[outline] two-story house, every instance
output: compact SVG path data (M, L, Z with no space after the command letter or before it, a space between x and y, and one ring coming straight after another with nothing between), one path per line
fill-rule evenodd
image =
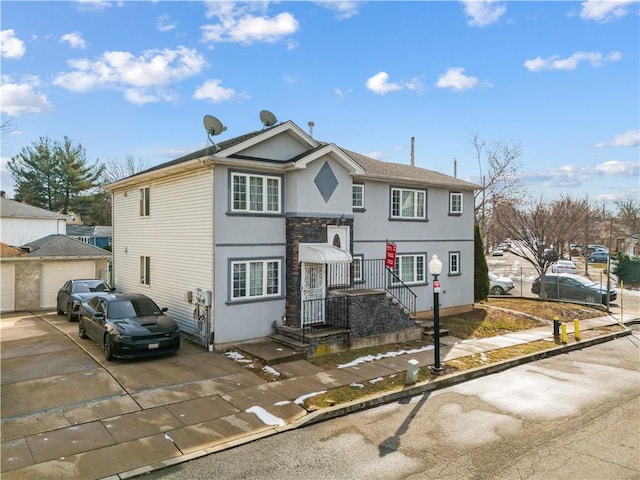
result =
M382 303L390 296L409 314L434 308L428 263L434 254L443 262L441 310L472 307L474 272L474 220L473 195L477 185L440 173L413 166L378 161L315 139L291 121L285 122L218 143L186 156L162 164L110 185L113 201L113 280L119 290L146 293L169 310L184 332L212 348L263 338L273 333L275 327L304 328L307 324L320 325L337 314L327 299L339 291L347 295L355 289L366 294L383 290ZM358 325L359 336L384 332L397 320L388 310L367 306L367 318ZM383 267L388 243L396 248L396 261L392 269Z

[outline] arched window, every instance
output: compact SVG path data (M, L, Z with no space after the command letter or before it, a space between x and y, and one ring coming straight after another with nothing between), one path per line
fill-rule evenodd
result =
M335 234L333 240L333 246L338 247L336 248L341 248L341 242L340 238L338 234Z

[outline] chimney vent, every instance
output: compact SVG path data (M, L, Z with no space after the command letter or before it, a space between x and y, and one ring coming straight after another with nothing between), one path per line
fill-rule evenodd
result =
M312 138L313 136L313 128L315 124L314 121L310 121L308 122L309 130L309 134Z

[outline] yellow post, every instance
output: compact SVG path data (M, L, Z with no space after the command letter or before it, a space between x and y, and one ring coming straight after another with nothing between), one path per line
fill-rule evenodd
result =
M579 321L578 319L574 319L574 336L576 341L580 341L580 336Z
M561 339L562 343L566 344L567 342L567 335L566 324L564 323L562 323L561 328Z

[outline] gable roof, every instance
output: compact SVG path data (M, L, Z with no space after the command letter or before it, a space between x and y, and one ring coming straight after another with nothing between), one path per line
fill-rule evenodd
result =
M30 251L26 256L33 257L111 257L111 253L105 250L85 243L79 240L71 238L65 235L57 234L52 234L22 246Z
M481 190L480 186L442 173L414 166L380 161L335 145L334 143L317 141L302 130L291 120L229 139L168 162L163 163L111 184L109 189L130 183L132 179L195 160L228 163L234 160L243 160L267 163L274 165L280 164L284 168L291 166L295 168L303 168L320 155L329 154L342 163L352 175L364 179L368 178L389 181L401 181L407 183L438 186L463 190ZM247 156L240 152L269 138L282 133L291 135L300 141L302 145L308 145L308 149L292 158L280 160Z
M62 219L66 220L70 217L66 215L44 209L6 198L7 197L0 197L0 216L4 218L48 219Z

